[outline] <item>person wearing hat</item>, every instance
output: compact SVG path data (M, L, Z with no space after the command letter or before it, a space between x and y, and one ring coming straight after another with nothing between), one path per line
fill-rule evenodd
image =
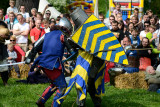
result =
M3 64L7 64L7 56L8 58L7 46L5 44L5 39L8 39L9 37L9 31L6 24L2 21L0 21L0 65ZM0 72L2 79L4 85L7 85L8 77L8 66L0 66Z

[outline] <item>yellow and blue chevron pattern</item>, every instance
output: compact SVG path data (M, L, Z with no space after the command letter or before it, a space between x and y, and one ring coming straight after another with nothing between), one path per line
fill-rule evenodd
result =
M71 76L71 79L70 80L67 88L64 95L59 99L57 101L58 104L61 104L66 97L68 95L72 88L74 84L76 84L76 88L80 91L79 95L80 94L79 100L82 100L86 98L86 95L87 91L86 86L88 81L88 77L90 73L91 66L93 59L93 55L92 55L85 51L79 50L78 53L78 55L75 68ZM96 78L97 83L96 83L97 85L96 89L100 88L101 84L100 83L99 78L100 77L102 76L101 74L103 74L104 73L100 73L100 76ZM100 89L100 91L97 92L98 95L101 90L101 89ZM102 71L102 70L103 69L99 70Z
M74 34L71 38L72 38L72 40L84 49L92 54L94 54L100 58L104 60L105 60L118 63L127 64L128 64L128 61L124 51L116 37L114 35L100 20L93 15L91 15L79 29ZM102 50L107 50L109 49L116 49L113 51L104 51Z

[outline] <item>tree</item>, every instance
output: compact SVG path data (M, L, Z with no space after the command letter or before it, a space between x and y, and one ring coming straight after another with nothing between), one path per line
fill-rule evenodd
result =
M34 8L38 9L39 4L39 0L16 0L16 6L19 10L20 5L24 5L25 7L26 12L27 12L31 13L31 9Z

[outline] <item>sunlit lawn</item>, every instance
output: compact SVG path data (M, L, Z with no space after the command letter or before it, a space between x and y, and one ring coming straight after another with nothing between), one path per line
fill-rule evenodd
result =
M146 90L138 89L118 89L111 86L107 86L107 83L105 86L105 94L102 98L102 107L160 107L160 94L155 93L151 92L147 92ZM9 86L5 87L2 85L2 81L0 78L0 107L36 107L36 106L35 102L37 101L39 97L37 94L41 95L41 94L44 90L49 84L29 84L17 83L16 80L18 79L12 79L10 78L8 82L9 84ZM76 91L74 87L70 93L65 100L62 105L62 107L71 107L75 101L76 99ZM93 107L93 104L90 98L89 94L88 94L86 102L86 107ZM45 104L46 107L50 107L52 102L53 96ZM74 104L74 107L76 107L76 104Z

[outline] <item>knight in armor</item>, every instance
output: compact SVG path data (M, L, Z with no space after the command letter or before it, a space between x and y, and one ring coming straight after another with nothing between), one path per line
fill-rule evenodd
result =
M70 35L71 33L72 27L70 21L66 20L68 19L64 17L59 21L59 24L51 28L52 31L43 35L34 45L34 47L29 54L29 55L26 60L26 63L30 63L30 61L33 61L35 54L42 49L42 53L34 62L32 66L30 71L34 71L34 68L38 65L41 67L47 76L51 81L51 83L44 91L42 95L39 99L36 104L41 107L43 107L45 103L55 91L57 91L55 96L53 100L53 105L54 107L58 107L61 105L56 102L55 101L63 95L67 86L64 75L64 68L62 62L62 58L64 51L64 47L65 47L64 43L64 39L66 35Z
M0 64L7 64L7 56L8 58L7 46L5 44L5 39L9 39L9 31L6 24L2 21L0 21ZM4 67L0 67L0 72L3 82L4 85L7 85L8 77L8 66L2 66Z
M82 107L86 106L85 105L85 104L87 93L87 91L90 95L95 107L100 107L101 105L101 94L104 93L104 79L105 65L105 61L95 56L84 50L80 47L77 48L79 48L77 57L76 62L75 68L71 76L68 86L64 95L56 101L57 103L61 104L65 98L69 93L74 84L75 84L77 92L77 101L76 99L77 106ZM75 25L75 30L81 26L86 20L88 17L88 15L81 9L77 8L76 10L71 13L71 17ZM97 81L98 80L100 81Z

